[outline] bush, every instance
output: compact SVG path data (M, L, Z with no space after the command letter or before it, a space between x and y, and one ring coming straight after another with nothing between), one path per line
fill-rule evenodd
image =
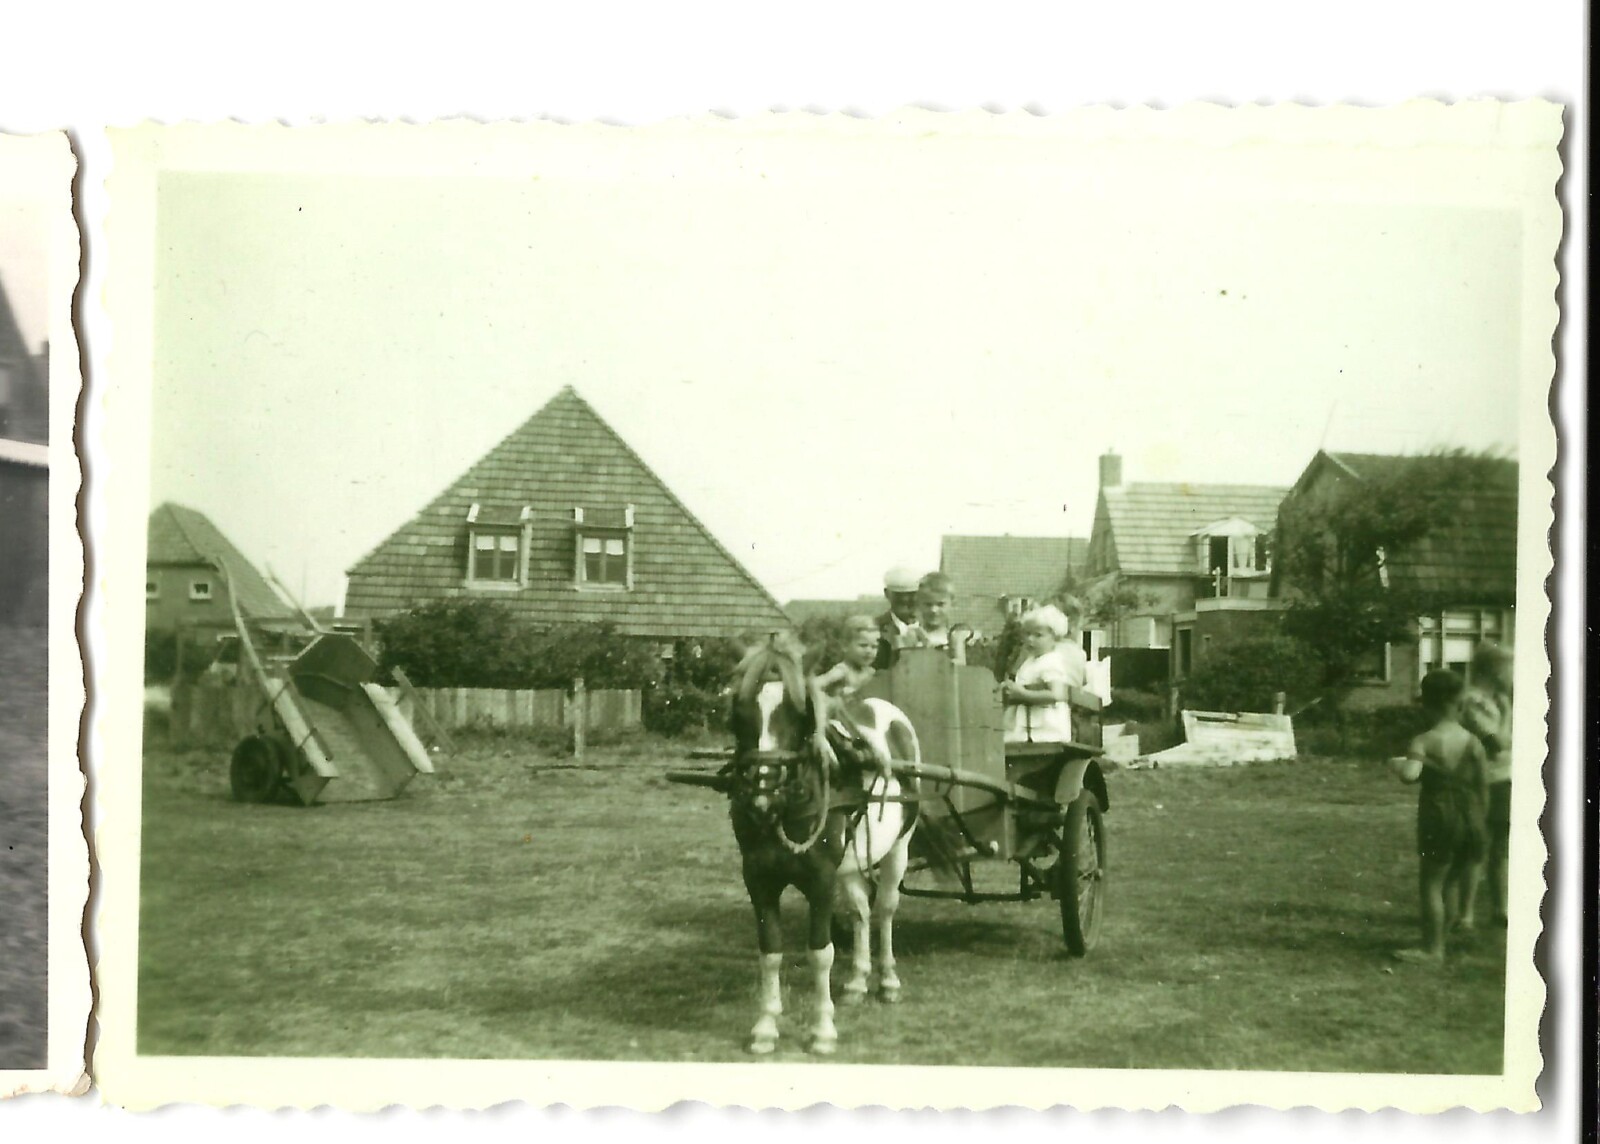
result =
M1353 755L1366 758L1381 759L1405 753L1412 738L1426 730L1429 724L1428 716L1419 705L1403 704L1363 710L1329 710L1295 728L1302 753L1317 755Z
M1192 709L1239 712L1272 712L1275 692L1285 692L1289 711L1318 696L1324 676L1324 665L1312 649L1301 641L1281 634L1243 639L1224 645L1208 655L1182 685L1183 706Z
M178 647L179 637L177 632L157 630L146 632L144 667L145 683L150 684L169 684L178 670ZM182 679L187 682L195 681L213 661L218 651L217 641L213 635L191 632L183 634L182 665Z
M728 723L728 696L720 689L714 690L676 684L664 684L645 690L642 699L642 722L646 730L669 737L678 737L708 730L725 728Z
M1158 723L1167 719L1167 701L1164 695L1156 691L1131 688L1113 688L1111 694L1112 702L1106 709L1107 721Z
M512 689L568 689L580 675L590 690L647 688L659 678L661 667L652 642L620 635L611 624L574 624L541 629L528 624L500 602L491 600L442 600L375 624L381 646L380 665L385 669L401 666L416 686Z

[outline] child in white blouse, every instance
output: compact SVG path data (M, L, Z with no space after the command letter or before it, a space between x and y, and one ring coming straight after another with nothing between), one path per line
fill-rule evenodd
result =
M1027 612L1021 620L1027 657L1016 670L1014 678L1001 684L1001 698L1006 707L1005 739L1009 742L1066 742L1072 740L1068 687L1084 687L1087 680L1086 656L1077 644L1066 639L1070 628L1066 617L1057 607L1046 605Z

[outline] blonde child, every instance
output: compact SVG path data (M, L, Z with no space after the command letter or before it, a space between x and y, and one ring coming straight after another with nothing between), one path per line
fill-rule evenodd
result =
M1464 682L1452 672L1435 669L1421 681L1422 703L1433 724L1430 729L1412 740L1407 755L1391 761L1402 780L1421 783L1418 802L1417 841L1419 856L1419 893L1423 946L1396 951L1397 960L1434 965L1443 960L1445 932L1460 916L1485 849L1486 757L1481 741L1459 723Z
M840 662L817 677L817 682L823 692L831 698L848 698L875 675L874 662L878 649L880 630L878 621L867 615L853 615L844 622L844 644Z
M1482 742L1487 758L1487 792L1486 815L1488 839L1484 877L1489 891L1494 921L1504 925L1507 911L1507 859L1510 825L1512 712L1513 702L1513 656L1509 650L1494 644L1480 645L1471 662L1472 685L1463 704L1463 725ZM1473 902L1478 878L1473 877L1460 920L1461 929L1473 929Z
M1086 684L1086 661L1081 648L1067 640L1070 625L1061 610L1048 605L1029 610L1021 620L1026 656L1011 679L1001 684L1001 698L1006 707L1005 739L1009 742L1066 742L1072 739L1068 687L1082 687Z
M906 630L902 646L946 648L950 645L950 611L954 601L953 581L942 572L933 572L923 577L918 586L917 597L917 623Z

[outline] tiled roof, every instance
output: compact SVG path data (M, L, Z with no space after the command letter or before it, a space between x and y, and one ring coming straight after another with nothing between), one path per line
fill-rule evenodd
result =
M529 513L528 586L482 596L499 600L534 623L613 622L623 634L657 637L720 636L791 626L775 600L710 533L599 415L570 387L566 387L409 521L350 569L345 604L346 616L393 614L439 598L465 596L467 513L473 504L497 515ZM573 508L583 507L591 524L596 510L634 505L633 588L626 591L582 591L574 586Z
M296 615L254 566L205 515L193 509L165 502L150 515L148 533L147 566L211 566L214 560L222 562L243 614L255 619L291 619Z
M1428 594L1454 605L1514 603L1516 589L1518 463L1509 459L1480 457L1464 459L1474 470L1474 488L1451 496L1450 509L1421 541L1386 556L1390 583L1397 588ZM1404 479L1407 472L1438 461L1427 455L1399 455L1324 453L1315 458L1296 488L1304 487L1318 470L1322 457L1332 464L1338 475L1347 474L1357 480Z
M951 623L964 623L983 631L992 626L1006 596L1044 600L1057 593L1069 572L1082 569L1087 549L1087 539L1067 537L945 535L942 540L940 570L953 579L955 597Z
M1279 505L1288 489L1274 486L1172 483L1136 483L1102 489L1097 510L1097 533L1103 526L1115 555L1116 566L1100 570L1149 575L1186 575L1199 573L1199 559L1194 534L1205 526L1236 517L1249 522L1262 532L1270 532L1275 525Z
M842 618L858 614L877 616L887 608L887 601L882 595L861 597L854 599L795 599L784 604L783 611L796 626L816 616L833 616Z

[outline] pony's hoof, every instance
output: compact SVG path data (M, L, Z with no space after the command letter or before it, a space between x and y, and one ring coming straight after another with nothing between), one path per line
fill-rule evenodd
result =
M808 1047L809 1054L819 1056L830 1056L835 1053L837 1045L836 1039L819 1037L813 1039Z
M898 1004L901 999L901 993L899 987L893 988L880 988L878 995L880 1002L886 1004Z
M766 1039L752 1039L747 1046L747 1051L754 1055L769 1055L776 1051L777 1044L776 1040Z
M865 988L857 990L848 988L842 991L838 999L839 1004L846 1006L857 1006L862 1004L866 1001L867 992Z

